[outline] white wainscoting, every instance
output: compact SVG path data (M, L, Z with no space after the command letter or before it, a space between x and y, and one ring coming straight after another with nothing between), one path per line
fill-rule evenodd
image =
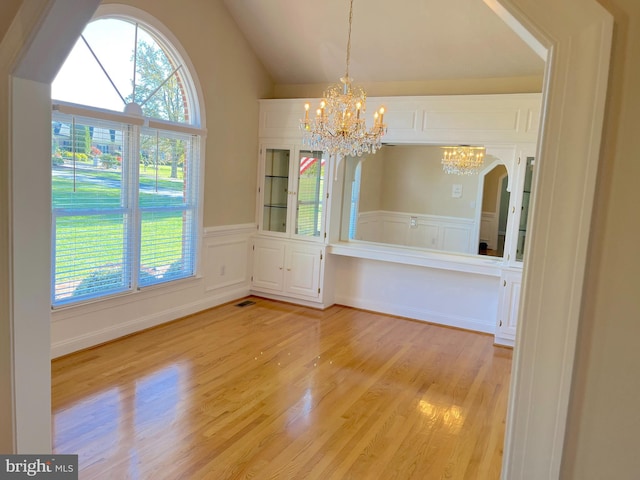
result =
M467 272L413 265L340 255L335 264L335 300L338 304L461 328L495 334L499 294L499 268L489 274L475 274Z
M160 285L98 301L57 309L52 312L51 347L53 358L102 343L237 299L248 295L250 288L249 239L256 229L255 224L238 225L208 228L203 232L201 266L197 277Z
M473 219L432 215L420 215L403 212L380 211L364 212L359 215L356 232L356 239L365 241L453 252L476 254L478 249L475 223ZM410 224L413 218L416 225Z
M498 241L498 215L494 212L482 212L480 230L480 242L486 242L489 249L497 249Z
M533 142L537 141L541 102L541 94L537 93L524 94L472 95L382 97L367 97L371 105L385 105L385 119L389 127L384 138L385 142L452 144L467 142L482 144L521 142ZM305 101L315 106L320 99L269 99L260 101L259 137L264 138L300 138L299 124ZM365 115L367 123L372 123L373 110Z

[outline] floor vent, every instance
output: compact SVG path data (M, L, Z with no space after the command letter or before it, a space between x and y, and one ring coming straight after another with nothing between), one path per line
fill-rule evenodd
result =
M256 302L255 301L247 300L245 301L243 301L235 305L235 306L240 307L244 307L252 305L255 305Z

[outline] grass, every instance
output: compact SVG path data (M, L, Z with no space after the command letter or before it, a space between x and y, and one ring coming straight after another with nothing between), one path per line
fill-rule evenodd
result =
M89 208L93 207L108 208L118 208L121 204L121 186L122 174L118 171L87 168L77 168L75 176L72 169L68 167L58 167L53 169L54 174L52 178L52 200L53 208ZM141 207L151 206L159 204L165 205L181 205L183 201L182 194L184 185L182 179L169 179L170 167L161 165L157 179L154 171L140 172L139 184L140 188L139 203Z
M80 282L101 269L110 269L122 265L125 242L123 214L69 216L59 213L56 224L56 290L62 296L69 296ZM52 206L57 209L121 208L121 175L119 171L88 168L77 168L75 178L70 167L54 167L52 181ZM141 248L140 255L143 272L163 273L171 264L182 259L183 247L182 237L183 227L183 212L143 212L141 228ZM160 168L156 179L154 171L141 172L139 202L140 207L183 205L183 181L168 178L171 167Z

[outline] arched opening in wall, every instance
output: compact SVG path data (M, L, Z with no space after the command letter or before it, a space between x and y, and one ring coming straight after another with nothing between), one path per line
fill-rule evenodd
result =
M494 167L486 173L481 174L483 187L482 191L481 216L479 238L479 254L499 257L503 257L507 227L510 193L507 188L509 180L507 169L502 163Z

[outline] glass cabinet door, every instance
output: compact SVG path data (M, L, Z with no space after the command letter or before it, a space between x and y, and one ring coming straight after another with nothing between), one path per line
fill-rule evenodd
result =
M534 157L526 157L525 176L524 181L522 202L517 241L516 256L516 261L524 261L524 252L527 229L527 225L530 199L532 186L534 162Z
M325 178L326 162L321 151L300 150L298 156L297 187L296 192L297 196L295 226L295 235L309 237L317 237L321 235L323 215L324 199L326 188Z
M265 154L265 158L263 192L263 217L262 228L265 231L280 232L287 232L287 216L289 191L290 149L275 149L267 148Z

